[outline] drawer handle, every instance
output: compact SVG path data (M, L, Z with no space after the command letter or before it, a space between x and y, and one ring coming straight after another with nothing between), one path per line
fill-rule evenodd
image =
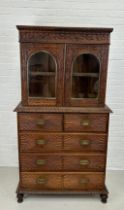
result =
M80 180L80 184L88 184L89 183L89 179L87 178L81 178Z
M43 126L45 123L46 122L42 119L38 121L37 124L39 126Z
M87 120L81 120L80 124L84 126L89 126L90 124L90 123L89 119L85 119Z
M47 180L44 178L40 177L36 180L37 182L37 184L46 184Z
M47 142L43 139L37 139L36 142L37 145L45 145L46 143Z
M90 144L90 140L80 140L80 145L82 146L86 146Z
M90 161L89 163L89 160L80 160L80 165L86 166L84 165L89 165Z
M37 165L45 165L46 161L43 159L38 159L36 162Z

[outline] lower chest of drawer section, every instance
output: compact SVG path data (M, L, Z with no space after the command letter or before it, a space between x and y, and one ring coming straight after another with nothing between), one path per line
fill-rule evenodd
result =
M58 191L62 190L69 191L83 191L98 190L102 190L104 186L104 173L99 172L95 173L66 173L49 173L33 172L35 173L29 172L21 172L21 182L20 182L22 190L41 191L46 191L48 190L55 191L59 190Z
M52 171L96 171L104 171L105 167L105 155L103 154L90 154L92 153L86 154L80 154L76 153L66 154L61 155L53 153L54 154L42 154L38 153L34 154L30 153L21 153L20 156L20 163L21 171L32 172Z

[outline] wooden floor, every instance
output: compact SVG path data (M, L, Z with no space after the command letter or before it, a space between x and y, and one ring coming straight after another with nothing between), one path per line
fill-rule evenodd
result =
M99 197L95 196L86 196L78 195L68 196L60 195L58 196L54 195L50 196L43 195L45 196L33 196L35 195L26 196L23 203L17 203L16 199L16 195L15 193L18 181L18 172L17 168L1 167L0 170L0 210L28 210L26 209L35 210L42 210L40 209L47 210L51 210L49 209L56 210L80 210L84 209L100 210L104 209L105 210L123 210L124 208L124 171L108 171L107 174L107 186L109 190L109 196L108 203L106 204L101 203Z

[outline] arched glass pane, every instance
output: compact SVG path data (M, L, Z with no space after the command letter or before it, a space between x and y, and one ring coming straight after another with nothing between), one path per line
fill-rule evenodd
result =
M56 66L55 59L49 53L41 51L31 56L28 62L28 86L29 96L32 97L40 97L51 98L55 97L56 92L55 94L56 70Z
M95 56L91 54L82 54L78 56L74 61L72 69L72 98L98 98L99 82L100 64L98 58Z

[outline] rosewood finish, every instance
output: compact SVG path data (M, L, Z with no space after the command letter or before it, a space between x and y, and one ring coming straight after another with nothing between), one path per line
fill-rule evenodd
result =
M95 194L99 195L103 203L107 203L108 191L105 185L106 168L109 120L109 115L112 111L105 103L108 57L110 38L110 34L113 28L82 28L31 26L16 26L19 31L19 35L21 62L21 101L14 111L17 111L18 139L19 167L19 182L17 190L17 201L22 203L24 194Z

